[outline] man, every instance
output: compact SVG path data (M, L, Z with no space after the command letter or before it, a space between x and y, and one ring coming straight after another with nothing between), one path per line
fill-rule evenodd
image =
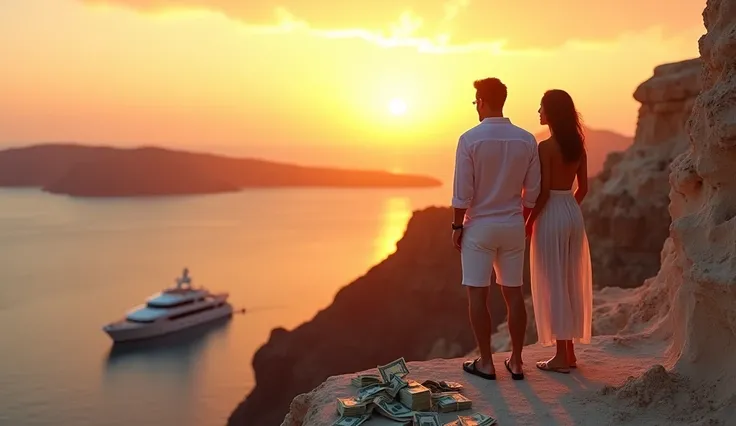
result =
M495 367L492 360L491 337L491 318L487 305L491 277L494 270L507 306L509 330L512 343L512 355L503 362L515 380L524 379L521 356L527 320L522 290L525 247L525 221L534 206L540 191L541 179L536 140L532 134L514 125L502 114L507 95L507 87L497 77L474 81L476 93L474 102L480 123L460 136L457 148L452 204L453 208L452 241L461 254L462 283L467 289L470 319L480 354L478 359L463 363L463 369L469 373L495 381Z

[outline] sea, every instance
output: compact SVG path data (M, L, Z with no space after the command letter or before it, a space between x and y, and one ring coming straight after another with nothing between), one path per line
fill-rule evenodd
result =
M170 426L224 426L230 413L255 385L251 362L255 351L266 342L273 328L293 329L330 305L336 292L393 252L413 211L433 205L448 205L450 189L444 187L421 189L253 189L229 194L125 199L85 199L45 193L37 189L0 189L0 426ZM228 293L235 309L246 309L231 318L155 340L131 345L114 345L101 328L153 294L173 284L187 267L193 284Z

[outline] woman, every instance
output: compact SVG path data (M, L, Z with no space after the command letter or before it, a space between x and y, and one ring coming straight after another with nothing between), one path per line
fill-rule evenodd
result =
M582 127L573 101L569 94L561 90L551 90L544 93L539 111L541 124L549 126L551 137L539 143L538 148L542 175L540 195L526 223L526 231L531 240L530 257L531 287L539 342L544 346L557 345L556 355L549 360L537 362L537 367L542 370L567 373L577 365L573 342L590 343L592 306L592 278L589 248L582 215L579 205L587 193L587 162ZM577 177L577 190L573 193L571 187Z

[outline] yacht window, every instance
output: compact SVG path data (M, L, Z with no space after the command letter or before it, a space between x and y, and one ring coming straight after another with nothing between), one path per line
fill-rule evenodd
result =
M187 305L192 304L196 301L192 300L187 300L177 303L166 303L162 304L154 302L148 302L147 305L152 308L167 308L178 307Z
M149 319L143 320L137 319L127 318L125 319L129 322L138 323L151 323L155 321L155 319Z
M179 314L170 316L168 319L173 320L189 316L203 312L214 309L215 307L216 306L210 305L205 307Z

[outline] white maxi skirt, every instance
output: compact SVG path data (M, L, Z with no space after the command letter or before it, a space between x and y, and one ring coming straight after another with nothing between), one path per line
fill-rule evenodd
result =
M571 340L576 343L590 343L591 339L593 297L592 292L592 271L588 241L581 209L577 203L571 190L552 190L547 204L536 220L530 243L530 267L532 296L539 343L544 346L552 346L559 340Z

